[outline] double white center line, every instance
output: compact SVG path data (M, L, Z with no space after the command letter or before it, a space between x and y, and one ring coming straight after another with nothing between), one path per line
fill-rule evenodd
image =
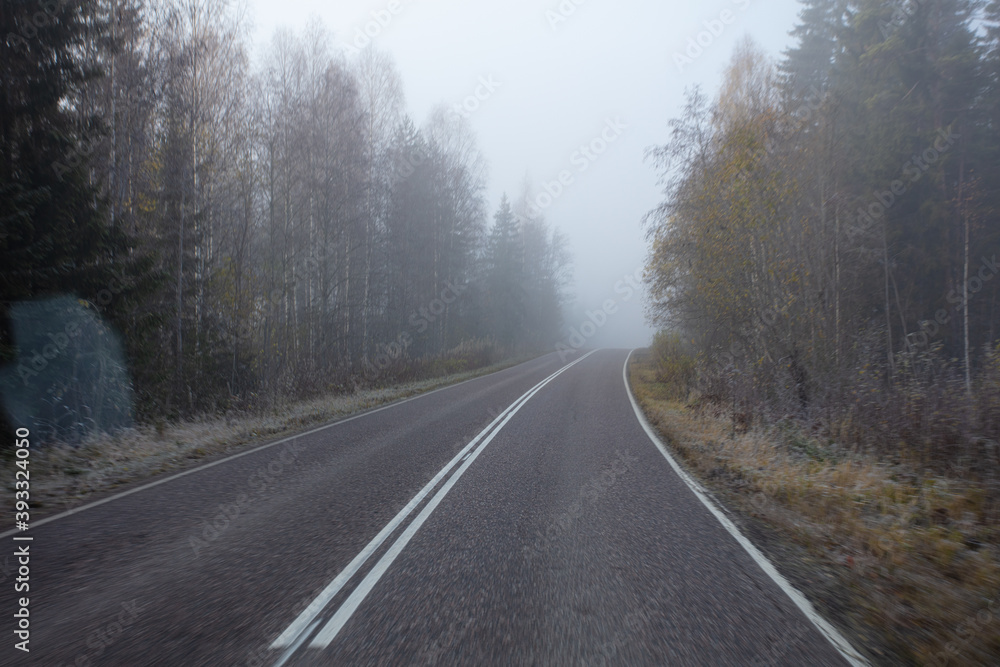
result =
M402 524L440 482L444 478L462 463L418 514L339 608L309 643L310 648L325 648L330 644L399 554L459 479L511 418L542 388L568 369L590 356L592 352L563 367L537 384L515 401L474 438L447 464L413 498L309 605L271 645L271 649L286 649L274 667L282 666L302 644L308 640L320 622L318 618L329 603L396 529Z

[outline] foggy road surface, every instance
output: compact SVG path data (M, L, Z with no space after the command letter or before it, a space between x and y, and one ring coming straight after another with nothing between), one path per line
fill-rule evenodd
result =
M29 655L13 649L14 576L7 573L0 598L7 621L7 645L0 649L0 664L75 665L743 665L841 665L850 664L678 475L638 420L622 376L628 351L603 350L563 362L554 354L331 425L33 528L29 597L31 630Z

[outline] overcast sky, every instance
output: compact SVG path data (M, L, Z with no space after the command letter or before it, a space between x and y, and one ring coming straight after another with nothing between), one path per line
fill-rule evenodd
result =
M799 5L796 0L711 0L700 2L621 0L506 0L499 2L464 0L249 0L258 52L280 25L298 31L318 19L332 33L335 45L347 49L369 37L375 47L392 55L403 78L408 110L419 126L437 103L460 104L478 91L483 100L468 100L469 118L490 167L488 193L491 215L504 191L516 199L527 179L539 196L547 183L557 196L540 200L546 219L569 236L575 271L574 292L580 303L566 324L581 329L581 311L598 309L612 299L616 310L588 341L589 346L643 346L653 333L645 322L641 295L631 296L622 278L642 268L647 246L641 226L641 217L661 200L656 174L643 159L644 149L668 139L668 121L679 113L686 88L698 84L714 96L722 71L740 37L748 33L776 58L791 43L788 33L796 23ZM562 171L566 185L555 186Z

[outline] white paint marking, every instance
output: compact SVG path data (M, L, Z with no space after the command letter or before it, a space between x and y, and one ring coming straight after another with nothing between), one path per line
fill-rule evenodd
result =
M782 576L773 565L739 530L716 506L700 483L688 475L675 460L657 434L649 424L634 397L628 381L627 366L634 350L627 356L623 372L623 377L627 394L638 420L649 438L669 463L675 472L697 497L761 568L783 591L852 667L868 667L869 663L851 645L845 637L819 614L808 599Z
M411 513L450 470L460 461L469 457L471 449L497 424L505 420L512 410L516 411L536 391L574 364L582 361L584 357L560 369L537 384L510 405L471 441L447 464L421 490L336 577L310 604L271 645L271 649L285 648L306 638L312 629L310 625L342 588L358 571L370 557Z
M319 624L319 619L316 619L296 640L280 657L273 667L282 667L288 660L299 648L302 644Z
M384 528L365 547L312 602L272 644L271 649L283 648L294 643L312 621L391 534L412 512L456 463L461 456L477 443L480 434L438 472ZM493 420L486 430L490 429L504 417L506 411Z
M447 481L373 568L329 621L309 644L310 648L325 648L333 641L339 632L408 543L464 473L474 462L479 455L517 412L539 391L556 377L594 353L593 351L564 367L531 390L510 408L502 422L475 450L464 464Z
M162 479L45 518L31 522L31 527L34 528L104 504L172 481L275 446L290 441L350 422L442 391L454 388L466 383L476 381L490 375L484 375L446 386L400 400L320 426L311 430L300 433L238 453L210 463L178 473ZM17 533L16 528L0 533L0 539Z

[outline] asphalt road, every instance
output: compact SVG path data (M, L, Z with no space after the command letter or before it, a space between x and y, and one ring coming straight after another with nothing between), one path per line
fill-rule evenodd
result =
M627 351L601 350L568 367L555 354L363 415L31 529L30 594L14 593L14 572L7 573L0 589L0 609L6 619L1 665L433 665L843 665L848 663L680 478L647 435L634 413L622 376ZM30 597L30 654L15 650L16 599ZM3 553L13 553L15 543L5 535Z

